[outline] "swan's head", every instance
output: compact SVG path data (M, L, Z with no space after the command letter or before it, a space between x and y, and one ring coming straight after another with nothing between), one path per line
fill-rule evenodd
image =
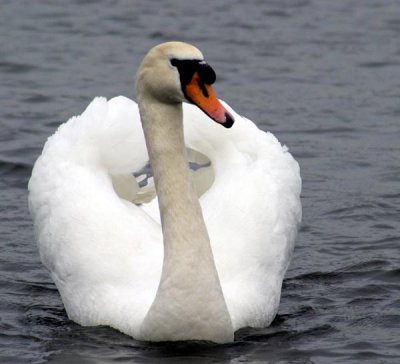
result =
M163 103L175 103L188 102L196 105L212 119L226 127L229 128L234 124L234 120L232 116L219 101L214 92L211 86L216 80L216 75L213 69L204 60L202 53L196 48L189 44L181 42L168 42L156 46L149 51L141 63L137 76L137 92L139 103L142 98L151 98Z

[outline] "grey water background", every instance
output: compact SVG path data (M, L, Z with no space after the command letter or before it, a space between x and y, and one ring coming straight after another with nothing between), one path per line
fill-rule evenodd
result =
M322 0L210 1L194 2L179 0L151 1L20 1L2 0L0 7L0 363L7 363L126 363L240 363L400 363L400 54L400 1L362 0ZM270 328L240 330L233 345L189 344L153 344L138 342L107 327L83 328L68 320L57 291L39 260L27 206L27 185L32 166L46 139L60 123L81 112L95 95L110 97L121 94L134 98L134 75L141 59L150 47L166 40L182 40L198 45L218 74L217 93L240 113L255 121L261 129L272 131L300 163L303 182L302 197L304 216L291 266L284 282L279 313Z

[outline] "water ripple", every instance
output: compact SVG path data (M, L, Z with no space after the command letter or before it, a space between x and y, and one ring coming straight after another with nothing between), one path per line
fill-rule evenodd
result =
M162 3L144 1L73 1L68 3L43 1L30 6L18 1L7 1L1 4L0 41L2 45L0 105L0 212L2 247L0 258L0 362L11 363L52 362L108 363L123 362L174 363L201 362L340 363L399 363L400 349L398 345L400 261L400 241L399 86L398 76L400 50L398 46L400 2L368 0L362 2L313 0L274 0L247 2L224 0L197 5L179 0L167 0ZM220 346L203 343L152 344L139 342L107 327L81 327L68 319L56 288L41 263L34 241L34 232L27 208L27 184L33 163L46 139L62 121L83 110L96 94L110 97L121 94L134 97L134 72L146 51L157 42L173 39L187 40L199 46L218 73L217 92L241 113L258 122L261 129L273 132L299 161L303 180L304 217L290 269L284 282L279 313L270 327L261 329L244 328L238 332L234 343Z

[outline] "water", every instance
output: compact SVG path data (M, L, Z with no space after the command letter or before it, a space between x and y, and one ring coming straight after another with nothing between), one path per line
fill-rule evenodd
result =
M0 2L0 230L1 242L0 265L0 361L6 363L50 362L55 363L112 363L117 362L158 363L248 362L288 363L400 363L400 221L400 123L400 2L375 0L352 1L340 0L276 0L244 2L238 0L191 2L181 0L151 1L47 1L21 2L8 0ZM217 93L239 112L256 121L261 128L271 131L288 146L302 167L304 219L292 263L284 283L280 311L272 326L261 330L244 329L237 333L235 343L221 346L202 344L149 344L136 341L109 328L83 328L68 320L57 292L39 260L27 207L27 183L33 163L47 138L61 122L82 111L94 96L134 95L133 78L139 62L148 49L157 43L174 39L195 43L218 73Z

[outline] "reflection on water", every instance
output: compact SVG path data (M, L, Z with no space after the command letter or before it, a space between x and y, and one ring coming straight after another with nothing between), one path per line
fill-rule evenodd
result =
M361 2L314 0L240 2L236 1L204 2L196 5L180 0L167 0L163 2L95 1L37 2L28 6L23 2L5 1L0 4L1 83L0 94L0 207L2 250L0 257L0 333L0 357L2 362L106 363L117 362L191 362L350 363L399 362L398 328L400 324L399 305L400 180L399 143L400 2L394 1L365 0ZM271 327L257 330L244 329L237 333L235 343L221 346L199 343L153 344L138 342L109 328L84 328L68 321L57 291L39 261L27 208L26 184L33 164L45 140L61 122L82 111L95 94L110 97L121 94L134 98L134 74L143 54L156 43L176 39L192 42L202 49L218 74L217 93L239 112L256 121L261 128L271 131L290 148L302 167L304 219L293 261L284 284L280 312Z

